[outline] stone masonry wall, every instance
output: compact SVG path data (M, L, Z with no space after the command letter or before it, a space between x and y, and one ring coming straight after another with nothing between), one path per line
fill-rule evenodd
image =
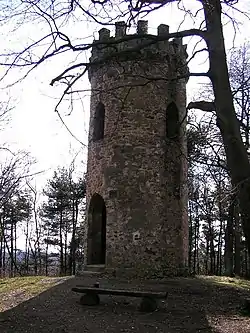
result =
M93 65L90 69L89 74L92 90L91 100L87 180L87 208L94 193L100 194L105 201L107 214L106 248L106 268L139 276L152 276L162 273L166 275L179 274L186 264L188 251L188 235L186 175L187 171L185 127L186 105L186 79L172 80L177 76L187 71L185 64L185 47L177 40L170 42L155 42L150 34L133 40L133 36L124 36L123 23L117 23L116 37L110 37L107 29L100 30L100 38L113 44L111 48L93 49L91 61ZM166 138L166 108L172 100L179 109L180 133L177 139ZM104 140L92 141L94 112L99 101L105 105L105 121ZM161 25L158 30L167 32L168 27ZM145 24L143 20L139 25L145 34ZM125 42L118 44L119 38L129 38ZM132 51L139 46L140 50Z

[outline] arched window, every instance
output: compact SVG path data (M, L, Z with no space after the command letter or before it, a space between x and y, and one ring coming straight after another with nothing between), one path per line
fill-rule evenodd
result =
M93 141L97 141L100 140L104 138L104 131L105 113L105 108L103 104L100 101L96 107L93 123Z
M167 106L166 113L166 137L169 139L177 139L179 135L180 128L179 119L179 111L175 103L173 102L172 102Z

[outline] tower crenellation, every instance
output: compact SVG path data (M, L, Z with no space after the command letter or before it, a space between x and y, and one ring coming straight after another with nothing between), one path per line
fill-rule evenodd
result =
M99 29L99 39L93 42L92 54L90 59L90 63L112 60L116 57L123 58L125 55L129 61L129 52L131 61L132 59L140 57L148 57L148 53L150 52L151 56L160 57L170 56L178 57L180 62L184 65L187 57L186 46L182 44L182 38L175 38L169 41L165 39L169 32L169 26L164 24L160 24L157 29L157 35L148 34L148 21L140 20L137 25L136 34L126 34L127 27L125 21L117 22L115 24L115 35L110 37L110 30L106 28Z

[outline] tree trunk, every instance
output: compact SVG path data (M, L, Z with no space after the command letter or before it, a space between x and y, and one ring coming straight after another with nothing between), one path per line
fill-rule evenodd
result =
M3 255L4 239L3 234L4 230L2 229L5 229L1 226L3 226L2 220L2 216L0 216L0 226L1 224L0 233L0 278L4 277L3 276Z
M230 202L226 228L225 235L225 257L224 255L225 263L225 275L229 276L233 276L233 245L234 227L233 229L234 222L233 224L234 215L235 195L233 195Z
M28 247L26 255L26 272L28 276L29 274L29 263L30 251L29 247Z
M209 53L210 64L210 68L209 72L214 91L217 120L217 123L221 133L225 149L228 167L233 185L239 190L239 198L243 227L249 253L250 253L250 166L246 149L243 142L240 132L240 127L236 115L233 102L233 97L230 85L229 79L224 40L221 18L221 0L202 0L203 5L207 30L207 35L206 40Z
M34 217L35 223L35 232L36 236L35 247L35 251L34 251L36 255L36 264L37 266L39 261L39 274L41 274L42 266L41 254L40 241L39 223L38 222L37 211L36 204L37 198L37 194L35 190L32 192L34 193L33 208Z
M245 246L244 251L244 276L245 278L249 278L248 266L250 265L248 265L249 261L249 258L247 249Z
M48 276L48 246L49 248L48 241L46 245L45 256L45 275Z
M60 213L59 230L60 246L60 275L63 275L64 271L64 259L63 242L63 229L62 231L63 223L63 213L61 208Z
M64 239L65 237L64 244L64 275L67 275L67 246L68 238L67 225L65 228L65 235Z
M194 274L200 274L198 273L199 261L199 240L200 228L199 213L199 209L197 203L195 209L196 213L195 220L195 229L194 233L195 239L194 238L195 251L194 255L195 261L195 266L194 264L195 270Z
M214 232L212 224L212 221L209 215L207 219L208 227L208 237L210 248L210 253L209 251L210 257L210 268L209 275L214 275L215 273L215 263L216 257L215 253L214 240Z
M3 265L2 267L4 274L3 276L5 277L6 275L6 250L5 237L3 233L4 246L3 247Z
M235 248L234 267L234 271L237 276L240 276L241 274L241 241L240 222L239 211L238 207L238 203L236 200L235 210L234 210L235 232Z
M37 267L38 269L37 264L37 252L34 250L33 249L31 244L31 240L29 239L28 255L28 261L30 257L30 253L31 254L34 260L34 272L36 276L38 272ZM41 268L40 266L39 270L40 268L40 271L39 271L41 275ZM29 265L29 260L28 263Z
M13 218L13 214L11 214L11 224L10 241L10 277L13 277L14 269L14 231Z
M223 221L220 213L220 225L219 229L218 244L217 258L216 269L216 275L219 275L220 277L222 270L222 264L221 260L222 254L221 255L222 249L222 239L223 225ZM219 204L220 206L220 203Z
M76 264L74 264L75 258L75 235L76 231L75 214L75 201L73 197L72 202L72 235L70 245L69 264L69 272L71 275L76 273L73 272L74 270L73 266Z
M26 222L25 243L25 265L26 273L28 274L29 269L28 268L29 264L28 266L29 257L28 252L29 252L28 250L29 246L28 242L29 226L28 219Z
M207 276L208 272L208 261L210 249L209 242L209 238L207 234L206 237L206 247L205 262L205 273Z
M193 261L193 274L197 274L198 258L198 248L199 230L199 212L197 202L195 205L195 219L193 241L194 246Z
M15 261L14 268L14 276L16 275L17 259L17 223L18 222L14 221L14 263Z
M75 203L74 221L75 221L73 228L73 238L72 238L74 242L72 254L72 258L73 270L72 274L75 275L76 273L76 252L77 248L76 235L76 231L78 218L78 214L79 208L78 209L79 203L77 199L75 202Z
M192 206L191 208L192 203L190 201L189 204L189 249L188 264L189 270L192 274L192 256L193 240L193 230L192 213Z

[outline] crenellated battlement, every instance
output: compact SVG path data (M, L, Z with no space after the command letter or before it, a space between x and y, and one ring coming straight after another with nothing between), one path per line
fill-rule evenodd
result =
M123 21L115 23L115 35L111 37L111 33L109 29L103 28L99 30L99 40L94 40L90 62L104 62L119 58L119 60L132 60L139 59L144 60L149 58L152 60L166 57L167 54L169 57L173 56L184 64L187 57L186 48L187 46L182 44L182 38L177 38L170 40L166 40L166 37L169 33L169 26L164 24L160 24L157 29L157 35L148 34L148 21L142 20L138 21L136 34L127 34L127 24Z

